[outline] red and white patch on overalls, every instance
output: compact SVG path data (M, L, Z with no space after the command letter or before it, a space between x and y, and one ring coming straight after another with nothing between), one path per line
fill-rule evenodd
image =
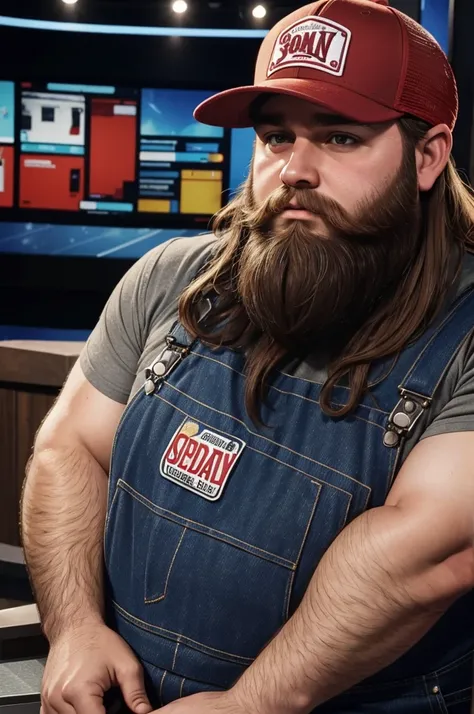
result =
M215 501L220 498L231 473L235 467L238 459L246 445L245 442L202 427L194 421L186 420L178 429L168 446L160 462L160 472L163 477L188 490L210 501Z

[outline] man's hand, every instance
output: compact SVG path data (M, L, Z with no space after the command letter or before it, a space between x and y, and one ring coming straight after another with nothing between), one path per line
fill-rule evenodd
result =
M223 692L202 693L186 697L170 704L159 710L160 714L164 713L167 714L256 714L239 702L236 698L233 689Z
M83 625L77 629L63 633L52 643L43 678L42 693L42 714L104 714L103 697L106 691L115 686L119 686L128 708L137 714L148 714L152 709L145 691L142 668L132 651L122 638L99 621L93 621Z

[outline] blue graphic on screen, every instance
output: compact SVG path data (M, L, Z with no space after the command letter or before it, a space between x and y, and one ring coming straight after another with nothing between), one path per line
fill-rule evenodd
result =
M225 149L225 130L220 127L212 127L196 122L192 116L196 106L211 95L210 91L158 89L143 89L142 94L142 108L140 152L138 212L146 213L212 216L221 208L224 180L228 170L228 153Z
M220 138L224 136L224 130L220 127L214 127L198 123L193 118L194 109L203 101L212 95L212 92L188 90L156 89L144 89L142 93L141 122L141 136L176 136L185 137L192 136L206 138Z
M450 32L450 0L422 0L421 7L421 23L436 39L446 54L451 50L449 46Z
M156 246L174 238L195 236L206 231L189 229L129 228L74 225L56 225L32 223L6 223L0 222L0 253L9 253L33 255L50 255L75 257L79 256L135 259L140 257Z
M233 129L231 135L231 159L229 185L230 193L231 197L247 177L249 172L255 136L255 132L253 128L245 128L243 129Z
M15 103L14 98L14 83L7 81L0 81L0 142L5 143L14 143L14 107Z

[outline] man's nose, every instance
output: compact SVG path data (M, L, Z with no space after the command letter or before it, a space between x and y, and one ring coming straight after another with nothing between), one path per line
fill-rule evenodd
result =
M290 157L281 171L280 178L283 184L293 188L317 188L320 183L320 178L317 163L317 152L314 146L308 141L301 139L296 139L293 145L293 150Z

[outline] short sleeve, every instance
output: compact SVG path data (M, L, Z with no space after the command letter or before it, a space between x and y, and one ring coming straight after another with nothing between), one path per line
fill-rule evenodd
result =
M166 243L151 251L133 265L113 291L102 313L98 322L80 356L80 364L86 378L96 389L115 401L126 404L130 394L136 374L138 364L146 338L145 330L148 320L146 313L146 295L149 279L167 245Z
M441 401L441 409L420 438L425 438L446 433L465 431L474 431L474 335L470 335L459 352L447 374L441 389L444 395Z

